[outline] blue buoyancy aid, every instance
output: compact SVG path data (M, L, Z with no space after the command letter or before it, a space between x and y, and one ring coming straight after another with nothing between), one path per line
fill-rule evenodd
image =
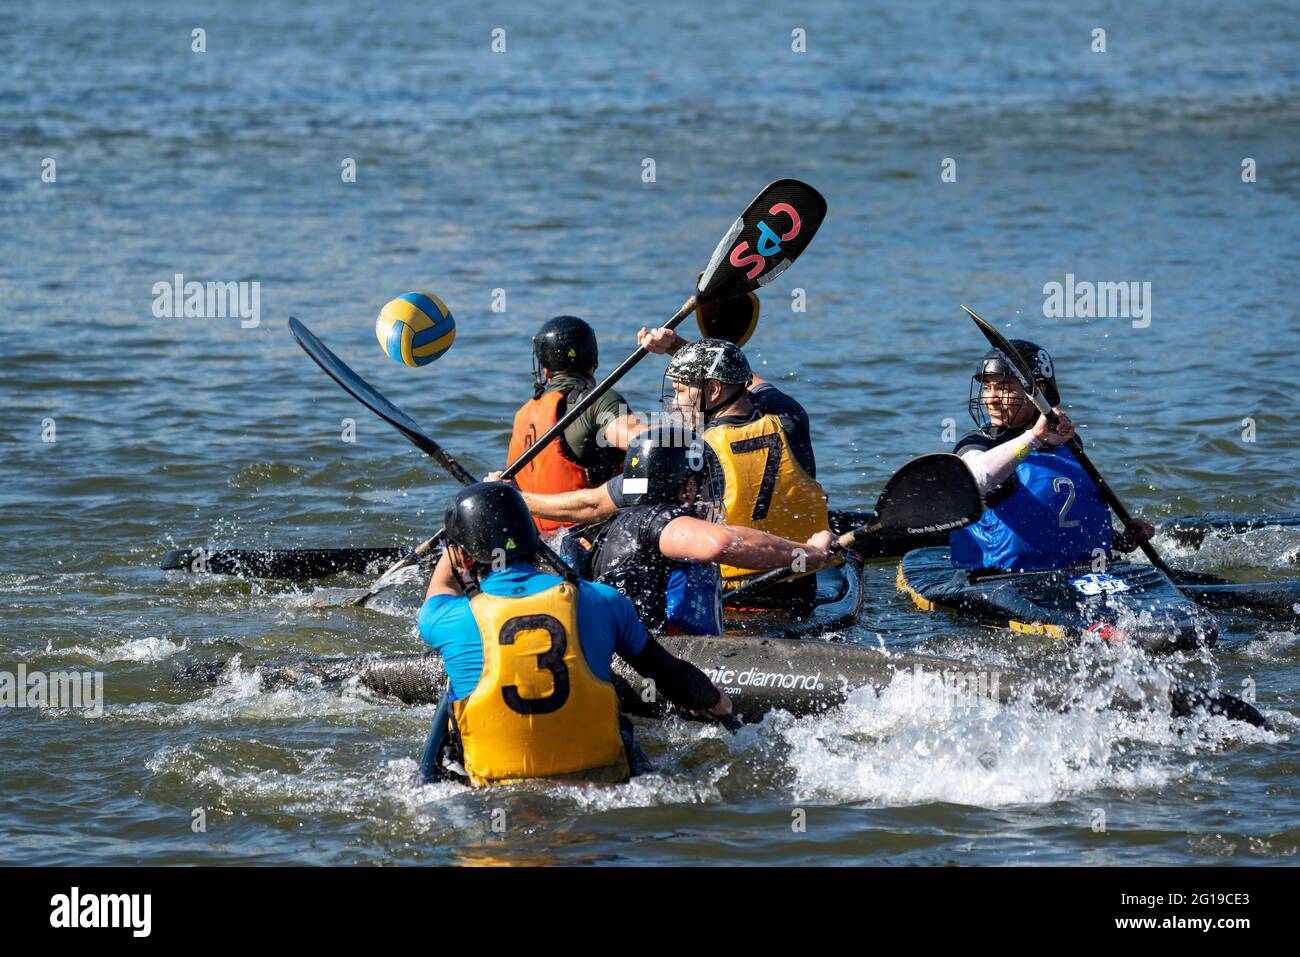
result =
M666 619L664 627L666 633L715 636L723 634L721 574L718 565L711 563L685 562L669 572L665 598Z
M1013 472L1014 491L984 513L978 523L950 533L951 561L956 568L996 568L1008 571L1036 571L1062 568L1093 561L1098 550L1110 558L1113 536L1109 511L1097 488L1068 447L1058 446L1031 451Z

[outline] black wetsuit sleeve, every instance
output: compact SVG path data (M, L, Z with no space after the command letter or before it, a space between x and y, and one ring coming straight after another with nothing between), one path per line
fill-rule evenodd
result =
M720 699L720 693L707 676L693 664L677 658L667 651L651 636L639 655L627 658L628 664L642 676L654 682L656 687L674 704L686 710L712 709Z
M659 544L662 534L671 523L680 517L691 515L691 509L686 505L657 505L649 518L639 529L639 535L642 546L654 552L659 550Z

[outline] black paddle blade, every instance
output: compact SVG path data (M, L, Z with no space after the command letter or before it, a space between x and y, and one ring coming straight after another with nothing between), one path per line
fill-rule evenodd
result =
M429 455L438 456L442 451L420 428L417 423L364 380L336 355L299 320L290 316L289 327L292 335L305 352L332 378L356 399L401 432L414 444Z
M698 305L695 310L695 317L703 337L725 340L743 348L755 330L760 312L760 301L753 291L728 299L710 301Z
M812 187L793 178L774 181L764 189L734 223L719 243L697 285L697 298L702 303L739 296L771 281L787 269L809 244L825 216L827 208L824 198Z
M1037 390L1032 367L1004 335L977 314L962 304L961 307L975 323L992 347L1002 353L1015 373L1026 395L1032 397Z
M956 454L936 453L921 456L908 462L893 475L887 483L876 505L876 520L882 531L912 534L936 533L964 527L979 519L985 507L975 480L965 463Z

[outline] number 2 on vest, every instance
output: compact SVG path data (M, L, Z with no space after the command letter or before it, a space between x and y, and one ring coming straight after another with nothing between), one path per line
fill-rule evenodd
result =
M1058 515L1058 527L1065 528L1078 527L1079 520L1067 520L1066 516L1075 500L1075 489L1074 482L1066 477L1056 477L1053 481L1053 492L1060 493L1064 487L1068 490L1067 498Z
M762 479L752 514L752 520L758 521L766 517L769 511L783 456L783 448L780 435L773 433L732 442L730 447L734 453L739 454L767 450L767 456Z
M563 624L553 616L540 614L522 616L510 619L502 627L498 637L498 644L504 646L513 645L518 634L525 631L545 631L551 639L551 644L546 651L535 656L538 670L551 672L553 679L553 689L550 695L540 698L523 698L515 685L504 685L501 690L504 701L511 710L524 715L548 714L559 710L567 701L569 694L569 674L563 658L567 648L567 637Z

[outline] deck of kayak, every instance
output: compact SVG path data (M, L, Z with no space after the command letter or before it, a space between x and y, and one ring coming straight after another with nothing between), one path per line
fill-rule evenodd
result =
M1168 577L1152 566L1128 562L1112 562L1100 573L1087 566L1044 572L977 574L953 570L947 548L927 548L910 551L898 565L897 586L921 611L945 610L964 621L1008 629L1025 634L1076 640L1091 637L1132 642L1147 651L1160 652L1190 649L1215 643L1219 626L1213 615L1183 595Z

